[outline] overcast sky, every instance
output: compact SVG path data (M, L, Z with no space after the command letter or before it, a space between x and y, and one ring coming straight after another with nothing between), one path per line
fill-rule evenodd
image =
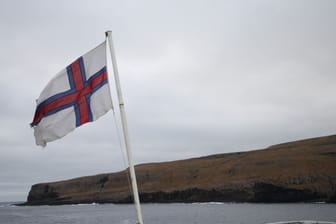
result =
M285 1L210 1L180 0L158 1L131 1L127 0L85 1L1 0L0 5L1 50L0 57L1 80L0 85L0 201L25 201L31 184L67 179L87 175L118 171L126 168L111 111L96 122L84 125L60 140L51 143L43 149L35 145L33 131L29 125L34 115L35 101L46 84L54 75L74 60L103 41L105 30L112 30L127 113L135 164L182 159L220 153L242 151L264 148L270 145L294 140L336 134L336 1Z

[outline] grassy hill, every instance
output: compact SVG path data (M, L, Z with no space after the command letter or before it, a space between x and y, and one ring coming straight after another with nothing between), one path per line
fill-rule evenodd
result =
M146 164L142 164L135 167L139 186L140 198L142 202L196 202L219 201L254 202L284 202L321 201L336 202L336 135L296 141L272 146L265 149L246 152L230 153L214 155L198 158L168 162ZM126 203L133 202L125 170L117 173L103 174L50 183L44 183L33 185L30 191L26 205L52 204L87 203L97 202L102 203Z

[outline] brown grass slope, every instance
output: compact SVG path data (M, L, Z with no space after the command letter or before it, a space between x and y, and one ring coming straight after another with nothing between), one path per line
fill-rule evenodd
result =
M258 202L286 202L309 201L324 201L335 202L336 196L336 135L322 137L275 145L262 150L214 155L205 157L169 162L145 164L136 166L136 170L141 200L143 202L196 202L219 201ZM96 202L103 203L111 202L116 203L127 203L132 201L127 177L124 171L115 173L103 174L50 183L45 183L33 185L29 193L27 204L53 204L86 203Z

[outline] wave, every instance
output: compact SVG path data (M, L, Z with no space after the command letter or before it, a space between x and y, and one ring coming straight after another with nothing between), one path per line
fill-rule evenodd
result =
M218 205L227 204L229 203L221 202L196 202L194 203L190 203L193 204L199 204L204 205L202 204L207 205Z
M71 206L92 206L101 205L98 203L92 202L94 203L83 203L75 204L71 204Z

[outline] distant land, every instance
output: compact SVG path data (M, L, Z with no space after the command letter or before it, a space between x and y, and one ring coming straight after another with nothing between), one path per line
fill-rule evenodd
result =
M229 153L169 162L142 164L135 167L137 176L141 202L145 203L200 202L257 202L270 203L293 202L336 202L336 135L273 145L265 149L245 152ZM83 177L57 182L35 184L31 188L27 201L21 205L52 205L86 203L132 203L132 198L127 177L124 171L114 173Z

